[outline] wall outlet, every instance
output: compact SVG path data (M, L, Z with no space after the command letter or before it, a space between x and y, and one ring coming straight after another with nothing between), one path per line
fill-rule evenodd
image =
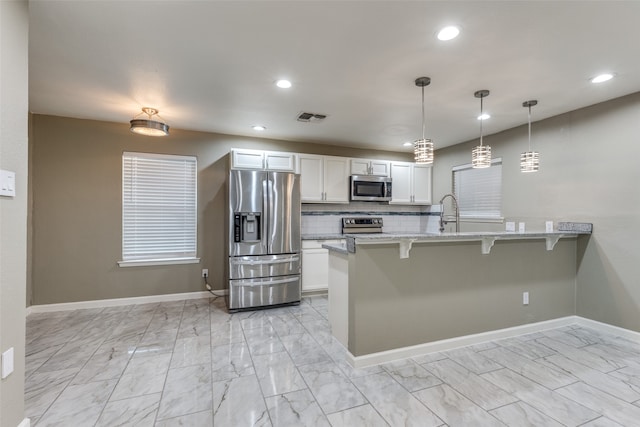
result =
M525 231L525 222L519 222L518 225L518 229L519 233L524 233Z
M9 376L14 370L14 349L13 347L2 353L1 360L2 365L1 372L1 378L3 379Z
M506 231L509 232L515 232L515 222L506 222Z
M523 305L529 305L529 292L523 292Z
M552 233L554 228L553 223L553 221L546 221L545 224L545 229L547 233Z
M202 269L202 275L203 279L205 277L209 277L208 269Z

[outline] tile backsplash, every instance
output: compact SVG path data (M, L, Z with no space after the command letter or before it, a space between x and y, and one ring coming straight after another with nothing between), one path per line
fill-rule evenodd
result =
M342 232L341 221L343 217L377 216L383 218L383 232L392 233L414 233L437 232L438 226L438 212L431 213L431 206L401 206L378 203L367 203L363 202L341 205L302 204L302 234L338 234Z

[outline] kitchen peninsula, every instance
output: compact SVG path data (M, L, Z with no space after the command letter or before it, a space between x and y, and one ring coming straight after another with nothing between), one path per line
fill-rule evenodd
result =
M572 231L505 233L381 234L347 236L347 245L324 245L329 251L329 318L334 336L347 347L354 365L358 367L488 340L477 334L505 330L503 336L510 336L506 329L575 315L576 270L590 231ZM459 337L470 338L460 342Z

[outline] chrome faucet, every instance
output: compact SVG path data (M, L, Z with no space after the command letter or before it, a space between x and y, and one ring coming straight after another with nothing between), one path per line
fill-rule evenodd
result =
M444 226L449 222L444 219L444 201L447 197L451 197L453 203L455 216L455 220L456 228L455 226L456 233L460 233L460 219L458 203L457 199L454 194L445 194L439 202L441 206L440 217L440 226L439 228L440 232L444 232L445 228Z

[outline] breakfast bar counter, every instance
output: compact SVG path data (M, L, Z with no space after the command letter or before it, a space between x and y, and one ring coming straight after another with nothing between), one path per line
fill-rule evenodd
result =
M323 245L329 250L329 319L333 335L347 348L355 366L364 366L440 348L428 345L468 336L478 337L486 333L569 317L575 315L576 272L590 232L573 230L548 233L540 232L510 233L376 234L347 235L346 244Z

